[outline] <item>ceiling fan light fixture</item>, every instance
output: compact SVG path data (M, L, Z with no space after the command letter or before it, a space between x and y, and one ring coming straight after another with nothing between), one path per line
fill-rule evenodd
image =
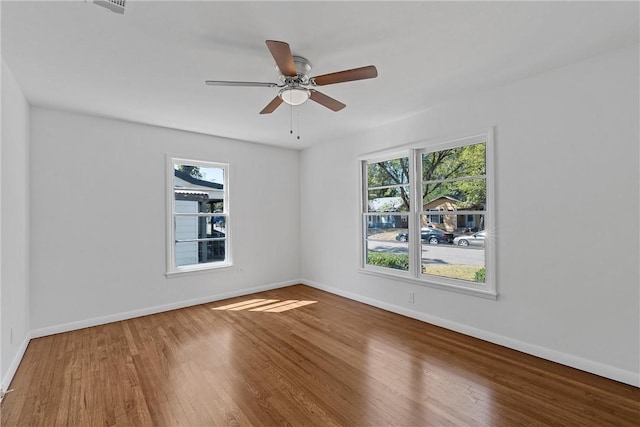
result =
M310 96L309 90L305 88L293 87L286 87L281 90L278 95L282 100L284 102L290 105L296 106L301 104L308 100Z

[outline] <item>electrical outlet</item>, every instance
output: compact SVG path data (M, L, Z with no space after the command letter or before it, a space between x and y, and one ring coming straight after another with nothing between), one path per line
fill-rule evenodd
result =
M414 292L409 292L408 297L408 302L410 303L414 303L415 301L415 297Z

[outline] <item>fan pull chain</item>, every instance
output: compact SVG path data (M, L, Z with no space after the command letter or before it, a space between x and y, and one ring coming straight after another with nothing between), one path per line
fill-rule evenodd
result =
M293 105L290 104L290 133L292 136L294 132L293 129ZM297 134L296 138L300 141L300 113L298 109L296 117L297 119Z
M290 134L293 134L293 105L290 104Z

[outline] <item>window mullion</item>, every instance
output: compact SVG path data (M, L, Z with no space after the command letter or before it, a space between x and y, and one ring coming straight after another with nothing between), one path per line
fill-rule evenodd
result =
M175 240L176 243L180 243L199 242L204 242L223 241L227 239L225 238L196 238L192 239L179 239Z
M180 216L189 217L227 217L228 215L223 213L197 212L192 213L186 212L174 212L174 215L178 217Z
M409 229L409 252L410 262L409 269L412 277L419 277L421 262L420 257L421 251L420 226L420 213L422 209L421 184L421 162L418 161L420 154L418 150L410 150L409 156L410 156L409 166L410 170L410 206Z
M484 175L475 175L465 176L453 178L438 179L432 180L422 181L423 185L427 184L448 183L464 181L483 179L486 179L486 174Z
M394 188L405 187L409 185L408 183L402 183L400 184L396 184L380 186L374 186L368 187L369 192L370 191L373 190L377 190Z
M360 247L360 267L363 268L367 265L367 224L368 202L368 165L366 161L360 161L360 182L361 204L360 208L361 212L360 216L361 220L360 228L361 232Z

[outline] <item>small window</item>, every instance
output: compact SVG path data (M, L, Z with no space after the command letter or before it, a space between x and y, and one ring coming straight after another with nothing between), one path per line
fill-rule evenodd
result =
M169 238L167 256L168 274L230 266L228 231L229 227L228 180L228 164L172 158L168 163L168 234Z
M439 224L443 223L443 215L431 214L427 216L427 221L432 224ZM430 212L436 211L440 211L443 209L429 209Z

